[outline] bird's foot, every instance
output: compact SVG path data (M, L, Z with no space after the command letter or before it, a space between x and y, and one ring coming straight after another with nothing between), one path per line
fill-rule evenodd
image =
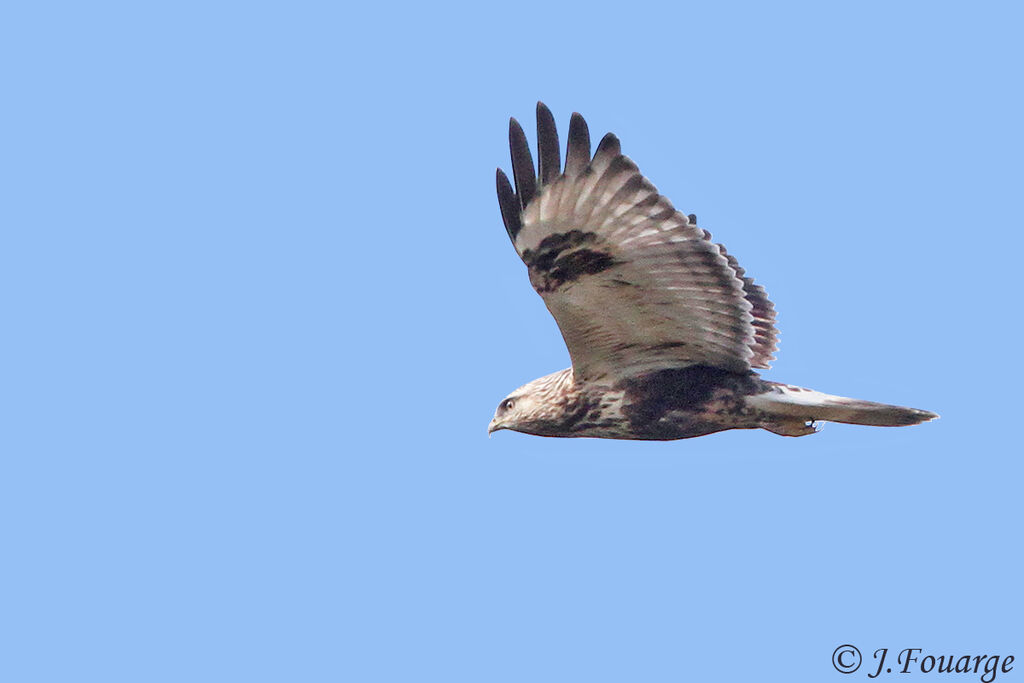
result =
M796 437L814 434L820 431L823 427L823 423L815 420L808 420L790 419L788 420L775 420L763 426L763 428L776 434L784 436Z

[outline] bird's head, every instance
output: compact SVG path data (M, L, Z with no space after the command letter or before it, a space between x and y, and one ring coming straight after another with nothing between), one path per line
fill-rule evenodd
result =
M550 431L552 425L557 423L564 414L567 396L572 386L571 370L565 370L535 380L513 391L500 402L488 428L488 434L504 429L533 434L543 435Z
M521 388L508 396L499 403L494 416L488 427L488 435L501 429L518 430L518 426L528 424L534 407L535 398Z

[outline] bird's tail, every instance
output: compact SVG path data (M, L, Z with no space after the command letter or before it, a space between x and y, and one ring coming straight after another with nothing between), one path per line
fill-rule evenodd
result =
M769 382L771 390L748 398L747 403L761 412L768 418L765 428L780 434L796 436L813 433L814 429L810 424L816 421L828 421L851 424L875 426L904 426L917 424L938 418L937 414L928 411L831 395L803 388Z

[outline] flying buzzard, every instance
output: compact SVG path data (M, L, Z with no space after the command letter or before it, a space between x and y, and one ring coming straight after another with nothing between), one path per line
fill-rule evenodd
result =
M912 425L938 417L931 412L829 395L761 379L752 368L768 368L777 344L774 307L766 293L708 233L696 225L696 216L679 213L621 152L619 140L609 132L592 155L587 123L577 112L571 116L564 169L552 113L542 102L537 105L539 174L535 168L526 137L517 120L511 118L509 135L515 191L502 169L497 169L497 194L505 229L529 271L529 279L556 320L571 355L572 367L530 382L501 400L488 432L505 429L543 436L665 440L695 437L730 429L762 428L787 437L814 434L818 420L887 427Z

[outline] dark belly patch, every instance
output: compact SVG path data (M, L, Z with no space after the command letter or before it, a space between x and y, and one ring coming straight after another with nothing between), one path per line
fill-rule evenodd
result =
M735 397L736 411L742 402L742 397L756 392L761 380L753 373L737 373L708 366L699 365L683 368L661 370L636 378L623 381L619 387L625 390L623 413L632 428L638 435L649 434L649 438L665 438L665 430L685 432L689 431L685 423L692 423L692 430L706 433L723 428L709 429L709 425L700 424L713 397L720 403L723 396L728 398ZM679 421L678 426L661 422L669 414L675 414L674 422ZM732 401L726 400L726 406Z

